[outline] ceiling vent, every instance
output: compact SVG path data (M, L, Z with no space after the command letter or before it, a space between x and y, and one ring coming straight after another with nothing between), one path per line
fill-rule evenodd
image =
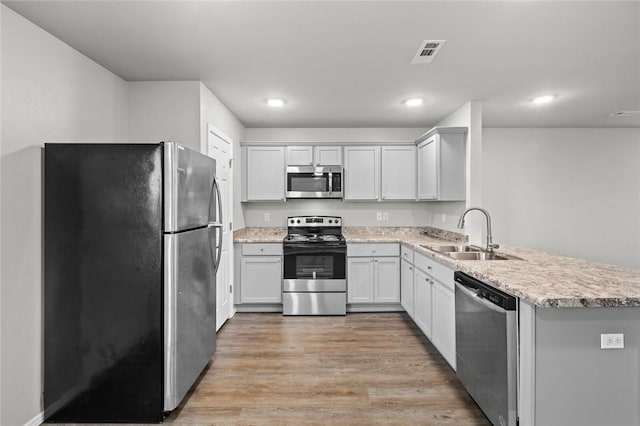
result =
M616 112L609 115L611 117L631 117L640 115L640 111L618 111L620 112Z
M446 41L444 40L424 40L421 44L411 63L414 64L431 63L442 46Z

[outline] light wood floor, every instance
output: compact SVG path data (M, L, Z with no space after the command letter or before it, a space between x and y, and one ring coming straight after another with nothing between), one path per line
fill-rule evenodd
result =
M280 314L248 314L237 313L218 333L217 348L214 361L201 377L199 383L179 408L166 419L165 423L197 425L282 425L368 425L383 424L406 425L486 425L490 424L458 382L455 374L433 346L425 339L406 314L397 313L375 314L350 314L344 317L284 317Z

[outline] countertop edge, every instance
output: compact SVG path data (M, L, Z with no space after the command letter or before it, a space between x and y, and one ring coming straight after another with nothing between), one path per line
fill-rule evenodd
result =
M372 234L352 236L348 230L344 235L347 243L396 243L405 245L421 255L426 256L442 264L470 275L497 288L515 296L539 308L611 308L640 307L640 297L567 297L555 298L538 296L533 290L530 294L505 282L506 280L478 270L479 262L485 265L489 262L476 261L459 261L421 246L428 244L451 244L451 240L442 239L417 233L397 235L386 235ZM286 228L244 228L234 232L234 243L281 243L286 235ZM594 265L600 264L582 259L575 259L531 249L520 249L532 254L542 254L552 259L558 259L559 264L562 259L570 259ZM522 258L521 260L495 261L490 262L527 262L528 260L519 253L514 253L508 248L498 251L507 255L511 255ZM609 265L601 266L623 269ZM511 247L515 252L518 247Z

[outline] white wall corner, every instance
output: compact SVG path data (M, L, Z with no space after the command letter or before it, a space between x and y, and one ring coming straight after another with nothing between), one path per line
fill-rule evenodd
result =
M447 219L445 228L455 229L459 215L463 212L462 207L468 207L475 206L482 207L482 101L469 101L436 124L436 126L457 127L467 127L466 142L466 159L465 163L466 181L466 199L464 206L460 205L456 214ZM468 235L472 244L484 244L485 220L481 215L471 214L465 220L466 225L463 232ZM444 227L434 222L435 227Z

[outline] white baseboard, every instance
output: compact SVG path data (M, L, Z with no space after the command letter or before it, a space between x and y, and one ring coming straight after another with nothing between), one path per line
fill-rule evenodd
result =
M365 303L361 304L347 304L347 313L364 313L369 312L373 313L390 312L405 312L404 308L399 304L376 304L372 303L370 304Z

